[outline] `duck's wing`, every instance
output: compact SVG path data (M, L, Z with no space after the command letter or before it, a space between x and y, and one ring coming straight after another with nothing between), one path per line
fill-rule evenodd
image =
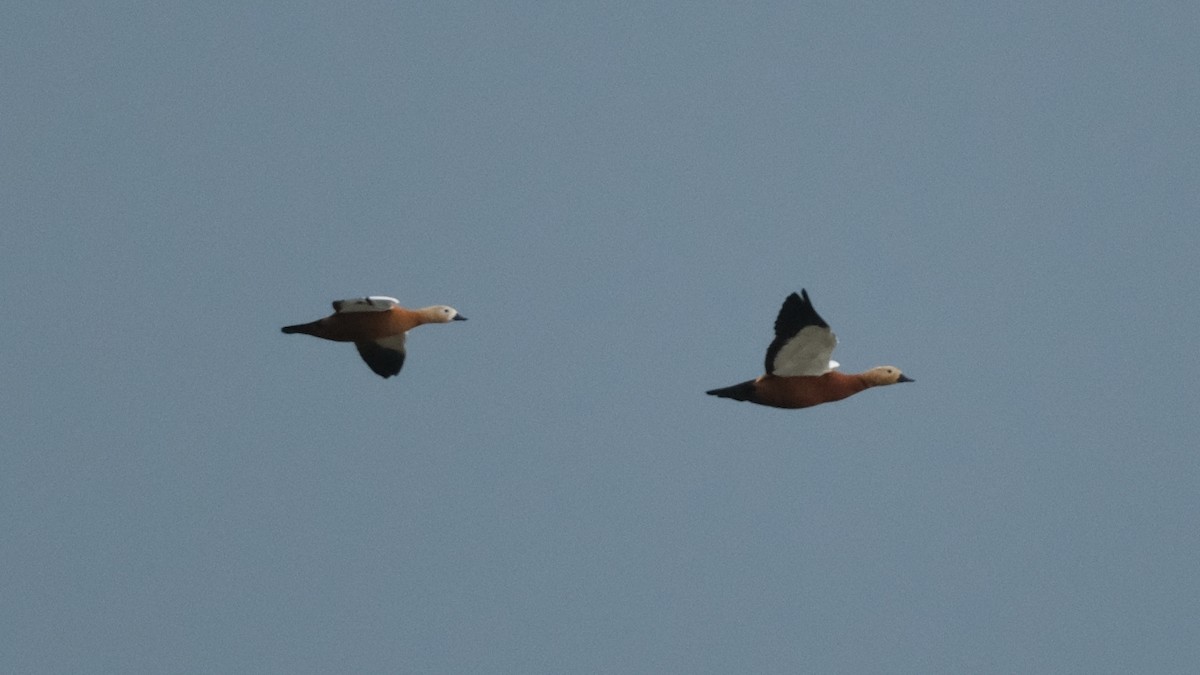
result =
M364 312L378 312L387 311L400 306L397 299L386 296L368 296L363 298L353 298L333 301L332 305L335 313Z
M406 356L405 341L405 333L374 341L356 342L355 345L360 355L372 371L384 378L397 375L401 370Z
M819 376L838 366L830 358L837 343L836 337L827 324L817 313L813 307L806 292L803 288L800 295L793 293L787 297L777 317L775 324L775 337L767 351L765 361L766 372L778 376Z

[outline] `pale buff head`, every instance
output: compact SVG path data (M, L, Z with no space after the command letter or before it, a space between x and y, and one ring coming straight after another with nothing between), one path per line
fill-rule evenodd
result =
M447 306L441 305L423 308L417 311L427 323L446 323L452 321L459 321L466 320L466 317L462 316L454 308Z
M866 371L861 374L862 379L866 381L871 386L880 386L893 384L901 382L911 382L915 381L902 374L899 368L891 366L879 366Z

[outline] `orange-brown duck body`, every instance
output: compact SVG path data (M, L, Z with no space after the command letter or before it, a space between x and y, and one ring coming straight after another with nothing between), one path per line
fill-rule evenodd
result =
M413 310L397 306L379 312L358 312L336 313L313 322L281 328L283 333L299 333L333 341L346 342L373 341L405 333L423 324L444 322L440 318L444 313L437 307ZM465 320L464 316L456 320Z

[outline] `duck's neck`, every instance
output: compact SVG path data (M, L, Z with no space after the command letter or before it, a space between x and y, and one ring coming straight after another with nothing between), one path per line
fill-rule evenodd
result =
M831 378L830 379L837 384L838 388L847 392L846 396L853 395L875 385L862 373L852 374L846 374L836 371L831 371L824 376Z

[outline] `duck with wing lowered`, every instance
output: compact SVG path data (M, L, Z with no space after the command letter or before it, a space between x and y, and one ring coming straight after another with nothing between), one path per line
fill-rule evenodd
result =
M443 305L414 309L403 308L397 299L385 296L370 296L366 297L333 301L333 315L309 323L286 326L281 329L284 334L299 333L337 342L353 342L362 358L372 371L384 378L392 377L400 372L406 357L406 334L411 329L424 324L466 320L454 308Z

